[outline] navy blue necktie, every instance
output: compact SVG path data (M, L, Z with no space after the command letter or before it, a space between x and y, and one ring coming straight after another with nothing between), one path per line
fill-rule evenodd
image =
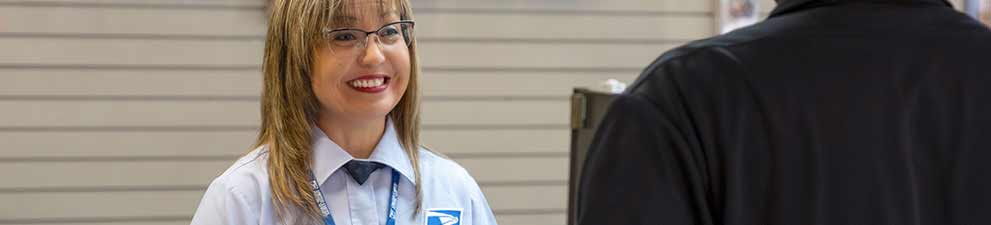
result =
M346 171L359 185L363 185L370 175L376 170L386 166L377 162L365 161L351 160L344 165Z

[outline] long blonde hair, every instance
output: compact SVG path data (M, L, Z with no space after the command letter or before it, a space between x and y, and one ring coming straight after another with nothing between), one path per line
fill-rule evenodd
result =
M267 166L273 201L282 217L291 208L297 208L311 216L320 217L320 211L316 206L309 182L310 159L312 155L310 125L315 119L320 107L311 86L311 72L315 51L323 45L322 31L337 10L342 8L345 0L275 0L271 4L263 64L264 85L261 100L261 129L254 148L267 147L269 156ZM420 68L416 54L416 41L412 34L408 36L412 39L409 48L411 68L407 89L396 106L389 114L395 127L398 138L414 169L416 200L415 216L421 211L422 191L419 164L419 96L418 79ZM403 20L413 20L409 0L392 0Z

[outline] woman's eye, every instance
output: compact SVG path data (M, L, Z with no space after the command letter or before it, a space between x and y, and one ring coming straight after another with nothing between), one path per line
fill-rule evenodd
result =
M352 33L348 33L347 32L343 33L333 34L333 40L338 41L353 41L357 39L356 35Z
M381 36L394 36L399 34L400 33L399 30L393 27L387 27L380 31L379 34Z

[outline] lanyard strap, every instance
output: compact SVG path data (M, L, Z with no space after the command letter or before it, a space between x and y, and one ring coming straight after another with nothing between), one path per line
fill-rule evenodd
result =
M311 170L310 175L310 183L317 206L324 216L324 221L325 225L336 225L331 214L327 201L320 188L320 187ZM398 201L398 185L400 176L397 170L392 169L390 196L388 205L389 209L387 214L386 225L395 225L396 209L396 205Z

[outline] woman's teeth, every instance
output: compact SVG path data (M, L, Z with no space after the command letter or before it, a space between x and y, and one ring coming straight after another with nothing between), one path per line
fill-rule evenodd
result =
M349 86L350 85L357 88L367 88L376 87L380 86L384 84L384 78L378 78L374 79L370 79L356 80L349 82Z

